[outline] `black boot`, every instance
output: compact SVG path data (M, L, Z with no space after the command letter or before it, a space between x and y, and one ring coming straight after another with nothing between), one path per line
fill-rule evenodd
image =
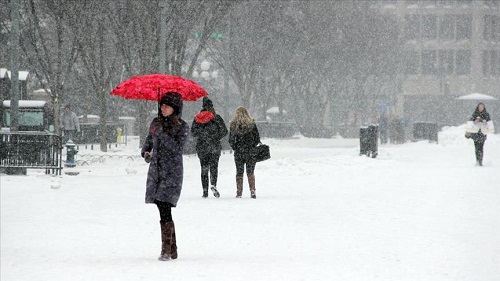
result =
M220 193L218 191L215 186L213 186L212 184L211 189L215 197L218 198L220 197Z
M201 176L201 180L203 191L203 198L207 198L208 196L208 192L209 180L208 175L202 174Z
M160 221L161 229L162 246L160 255L157 259L161 261L166 261L172 259L177 259L178 256L177 251L176 240L175 227L174 222L168 222Z

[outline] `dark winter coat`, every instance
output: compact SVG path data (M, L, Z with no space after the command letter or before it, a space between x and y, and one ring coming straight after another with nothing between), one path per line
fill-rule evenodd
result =
M231 147L234 151L234 157L247 160L251 160L251 153L254 148L260 143L260 136L256 125L252 124L248 129L235 128L231 125L229 137L229 142Z
M191 131L192 136L196 138L196 150L199 157L203 157L208 154L221 154L222 147L220 140L225 137L228 133L228 131L224 121L220 115L216 114L215 115L209 111L202 111L196 115L194 120L192 124Z
M179 119L181 124L169 129L164 126L163 121L156 117L151 123L148 135L143 146L141 153L143 157L145 152L152 152L152 156L148 172L146 187L145 203L169 202L174 207L177 205L181 192L183 180L183 150L187 137L189 131L189 127L185 121Z
M481 113L476 107L476 109L472 115L470 121L474 121L479 117L481 118L483 122L487 122L491 120L489 113L488 113L485 108ZM474 142L483 142L487 139L487 135L483 134L480 129L478 133L472 133L471 136Z

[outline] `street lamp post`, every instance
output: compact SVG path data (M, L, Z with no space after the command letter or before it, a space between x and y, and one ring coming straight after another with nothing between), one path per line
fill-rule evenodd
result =
M227 117L226 111L227 109L225 105L225 96L223 92L220 92L220 94L214 94L215 91L218 90L218 87L212 87L209 85L213 84L213 81L217 81L219 77L219 71L212 68L212 64L207 60L203 60L199 66L200 72L196 68L193 72L192 77L200 82L206 89L209 94L212 94L211 98L214 99L214 102L220 102L222 103L220 107L222 111L222 116Z
M209 71L211 66L210 62L209 62L206 60L204 60L200 65L201 72L199 72L195 69L193 72L192 76L195 78L200 78L200 77L206 80L213 79L211 78L215 79L218 78L218 70Z

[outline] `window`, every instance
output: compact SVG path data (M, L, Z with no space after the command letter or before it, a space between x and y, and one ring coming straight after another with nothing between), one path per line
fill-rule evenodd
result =
M436 39L437 37L437 17L434 15L426 15L422 16L422 36L427 39Z
M455 4L456 4L455 0L439 0L437 1L439 5L450 7L454 5Z
M496 16L492 16L492 20L491 24L492 28L492 41L499 43L500 43L500 17Z
M415 39L419 39L421 37L420 22L420 16L418 15L407 15L405 21L406 25L406 38L409 40Z
M485 5L490 8L496 8L500 6L500 2L497 0L485 0Z
M470 50L462 50L456 52L456 74L462 75L469 74L470 74L471 66L471 54Z
M21 126L43 126L43 111L24 111L20 110L18 113L18 125ZM11 118L10 117L10 112L6 110L5 121L5 126L10 127Z
M420 57L420 55L418 51L408 51L406 52L405 65L405 74L410 74L415 75L419 73Z
M500 42L500 19L498 16L486 15L484 17L484 29L483 36L484 40L489 41Z
M486 76L500 77L500 52L495 50L486 50L488 51L483 51L483 75Z
M489 51L483 51L483 55L482 59L483 65L482 63L483 72L483 76L489 76L491 72L491 63L490 58Z
M484 40L489 41L491 32L491 26L490 17L489 15L485 15L484 17L484 21L483 38Z
M444 74L448 75L453 74L454 68L454 52L449 50L440 50L438 53L439 65L439 69L440 73L438 74Z
M497 51L491 51L491 55L492 75L495 77L500 77L500 53Z
M470 15L460 15L456 17L456 39L459 40L471 39L472 29L472 20Z
M435 50L431 50L429 51L424 51L422 54L422 74L427 74L425 75L432 74L436 74L437 60L436 52Z
M439 38L442 39L454 39L454 28L455 24L454 20L454 16L450 15L445 15L440 18L439 31Z

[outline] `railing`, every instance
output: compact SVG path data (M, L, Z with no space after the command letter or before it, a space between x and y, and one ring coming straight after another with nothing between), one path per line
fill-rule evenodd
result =
M439 131L437 123L425 122L415 122L413 125L413 138L415 141L422 140L429 140L429 142L433 142L438 143L438 131Z
M19 169L45 169L47 174L52 173L61 174L62 164L62 146L61 137L55 134L44 132L8 132L2 131L0 134L0 168L4 168L8 170Z
M294 122L275 122L259 121L255 121L259 131L260 137L277 138L288 138L292 137L295 133L298 125Z

